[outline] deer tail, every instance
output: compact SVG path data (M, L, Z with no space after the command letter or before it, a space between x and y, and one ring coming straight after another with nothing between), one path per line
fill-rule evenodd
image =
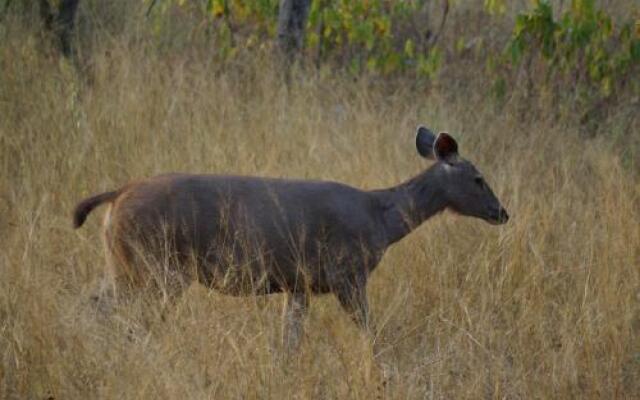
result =
M89 213L95 208L103 203L112 201L120 194L116 191L110 191L93 196L86 199L77 204L74 210L73 217L73 225L76 229L82 226L86 219Z

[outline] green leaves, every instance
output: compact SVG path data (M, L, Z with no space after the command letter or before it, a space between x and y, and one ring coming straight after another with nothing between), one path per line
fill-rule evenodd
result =
M316 0L312 2L308 25L307 48L315 48L314 54L322 55L322 62L338 62L348 66L348 71L357 75L366 69L369 73L390 74L409 71L420 74L428 70L431 77L439 64L425 52L424 38L414 33L402 32L399 37L394 37L394 29L408 24L423 5L421 1L410 1L394 2L378 0Z
M426 77L430 79L435 79L436 75L440 68L442 61L442 54L440 50L435 46L426 56L422 54L418 55L417 72L422 76Z
M506 5L504 0L484 0L484 4L485 10L486 10L491 14L504 14L506 10Z
M603 9L597 9L595 0L572 0L562 15L555 15L550 0L534 0L532 9L516 16L510 39L503 54L485 54L505 68L495 69L495 73L511 66L534 63L544 68L544 81L555 87L566 85L570 87L585 86L607 96L615 92L621 81L640 62L640 24L637 20L614 26L611 16ZM450 43L431 43L425 34L429 26L423 26L426 2L422 0L404 1L376 0L313 0L307 22L306 49L308 58L313 58L317 64L328 63L341 66L351 73L395 74L406 73L430 79L436 78L444 58L445 50L453 51L456 56L464 56L467 41L460 35L455 35ZM222 60L235 55L238 50L248 50L268 44L275 38L279 0L162 0L154 10L153 22L159 35L164 34L172 41L178 36L164 33L176 9L203 19L193 30L201 29L215 39L216 53ZM507 2L503 0L484 0L484 9L491 15L505 14ZM506 92L506 79L498 92Z
M430 78L435 77L442 60L441 50L432 48L425 35L428 25L416 30L416 17L428 4L424 0L402 1L376 0L313 0L309 11L305 44L308 57L315 58L316 63L330 63L341 66L351 73L358 74L365 72L384 75L402 73L410 73ZM268 44L276 37L279 0L159 0L150 18L160 41L176 42L180 37L202 32L214 40L216 57L223 61L234 56L240 50L247 50ZM172 30L172 19L178 14L197 19L192 31L175 34Z
M610 96L615 90L620 81L627 75L640 58L640 38L632 35L632 20L624 24L615 32L611 17L603 10L597 10L594 0L572 0L570 9L565 11L559 20L555 20L550 2L546 0L538 0L531 11L517 16L512 35L506 51L512 64L519 65L526 54L532 60L539 59L547 68L547 76L552 83L564 82L574 87L582 86L598 90L602 96Z

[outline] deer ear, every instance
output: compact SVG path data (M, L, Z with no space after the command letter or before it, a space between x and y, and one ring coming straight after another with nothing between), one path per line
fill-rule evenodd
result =
M450 163L456 160L458 156L458 147L457 143L454 138L445 132L438 133L438 135L433 145L433 151L437 160L446 162Z
M418 152L422 157L432 159L434 158L434 144L436 137L432 131L422 125L417 128L416 139L416 147Z

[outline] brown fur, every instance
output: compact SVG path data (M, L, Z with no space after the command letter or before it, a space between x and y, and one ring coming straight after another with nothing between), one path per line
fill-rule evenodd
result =
M419 128L416 141L418 152L428 158L435 157L437 162L419 175L396 186L380 190L366 191L335 182L218 175L166 174L129 184L116 192L108 192L85 200L78 205L74 217L74 225L79 228L89 212L103 202L113 203L105 219L104 230L108 269L115 290L151 285L160 289L163 294L174 297L191 282L196 280L209 287L232 295L255 295L285 292L289 299L285 308L285 331L292 342L297 343L309 294L333 293L344 308L362 328L371 331L366 290L367 280L389 246L401 239L426 220L446 209L498 224L507 223L508 215L475 167L470 162L458 157L456 141L444 132L436 138L427 128Z

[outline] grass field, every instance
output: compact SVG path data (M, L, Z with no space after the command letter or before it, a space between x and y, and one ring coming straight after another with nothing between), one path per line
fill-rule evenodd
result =
M382 362L394 373L386 389L387 398L468 399L488 398L533 399L635 398L640 392L640 186L636 164L621 161L620 146L609 143L605 134L586 141L577 129L543 119L525 124L509 112L498 111L478 93L460 93L453 101L443 88L425 92L401 85L391 90L366 79L358 82L334 76L305 74L287 89L267 62L214 73L203 58L166 58L131 43L114 43L93 58L91 83L86 84L69 64L41 50L34 35L5 35L14 38L0 44L0 393L2 399L82 399L371 398L379 388L373 371ZM383 351L374 361L370 346L331 296L313 299L300 354L284 361L278 346L281 297L229 298L194 285L164 320L160 317L162 305L144 299L120 307L108 321L98 317L87 300L104 267L98 210L80 231L71 228L71 210L85 196L121 186L129 180L170 171L225 173L334 180L370 189L395 185L429 166L414 150L414 129L420 123L451 132L459 141L461 154L476 163L512 216L508 224L499 227L447 213L435 217L388 252L370 282L369 296Z

